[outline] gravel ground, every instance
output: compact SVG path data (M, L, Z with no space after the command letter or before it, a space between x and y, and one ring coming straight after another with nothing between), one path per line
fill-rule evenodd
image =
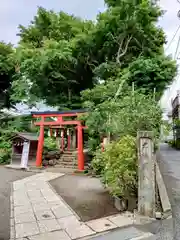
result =
M11 182L12 182L19 179L25 178L25 177L33 175L33 173L31 172L27 172L18 170L6 169L5 167L1 166L0 169L0 240L9 240L10 222L10 202L11 186Z
M53 187L56 191L71 207L75 211L82 221L87 221L111 215L118 213L117 209L114 206L112 199L107 191L103 187L99 180L99 179L91 177L85 176L70 175L66 175L56 179L50 182Z

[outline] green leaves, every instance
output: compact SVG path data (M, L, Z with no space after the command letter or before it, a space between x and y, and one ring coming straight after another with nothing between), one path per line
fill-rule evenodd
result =
M90 136L96 138L104 135L108 136L109 134L114 138L121 137L127 135L136 136L138 130L146 130L154 132L155 136L159 136L160 127L161 123L161 110L157 103L154 99L153 96L145 94L137 90L136 91L132 91L124 86L118 96L116 100L113 98L105 100L97 105L92 104L88 115L86 120L86 124L88 127ZM116 92L118 88L116 84Z
M6 107L10 107L13 103L14 102L10 101L11 85L15 71L15 65L16 67L14 55L14 50L11 44L6 44L2 42L0 42L0 108Z
M119 140L108 145L104 152L102 153L98 150L96 153L94 158L92 162L92 166L95 172L101 175L103 182L107 184L110 191L112 195L120 197L126 198L130 196L137 196L137 161L136 142L136 138L128 135L123 137Z

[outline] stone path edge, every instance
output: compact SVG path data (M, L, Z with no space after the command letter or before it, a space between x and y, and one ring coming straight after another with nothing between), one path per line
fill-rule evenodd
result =
M47 183L52 191L57 195L60 199L73 213L80 222L81 222L81 220L79 216L77 214L65 201L56 191L52 186L49 181Z

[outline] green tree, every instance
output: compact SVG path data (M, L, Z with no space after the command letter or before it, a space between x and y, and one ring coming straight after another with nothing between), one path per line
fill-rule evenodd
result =
M140 0L136 1L126 0L122 0L116 1L110 0L105 2L109 5L106 11L98 15L96 23L85 21L61 12L57 13L40 8L31 25L27 28L20 26L20 45L17 50L18 54L17 58L20 65L20 71L17 82L15 81L13 85L15 99L21 99L28 95L30 100L34 102L38 98L45 100L48 104L74 108L81 105L80 94L82 90L93 88L95 84L99 85L99 80L103 80L107 84L113 81L118 82L126 77L126 81L130 86L133 81L136 87L142 87L148 92L152 92L155 88L160 96L168 84L170 84L176 72L175 63L164 55L163 46L165 42L165 35L161 28L157 27L156 23L162 12L159 8L153 5L147 0ZM103 86L97 86L98 89Z
M159 106L152 95L148 95L139 90L133 91L125 87L126 88L122 88L118 96L115 98L108 99L99 104L95 105L89 101L85 102L85 107L88 108L89 106L89 112L84 118L88 127L90 138L89 146L92 151L94 151L98 145L98 142L94 143L91 139L96 139L105 136L110 137L111 140L120 138L123 136L130 135L136 137L138 130L142 130L153 131L155 136L158 138L160 134L161 118L162 114L161 110Z
M84 21L80 19L61 12L56 14L54 11L47 11L40 7L37 14L29 27L27 28L20 26L20 38L21 36L20 44L16 51L16 56L20 66L20 70L16 77L16 79L13 83L13 93L12 98L17 101L20 100L26 100L26 102L33 103L39 99L43 99L49 104L58 106L62 108L66 107L71 108L78 108L81 106L80 91L93 86L92 74L87 64L77 58L76 49L76 41L88 32L93 27L93 23L90 21Z
M2 42L0 42L0 108L7 107L9 108L13 104L11 100L10 101L11 86L14 74L15 74L15 65L14 50L11 44L6 44Z

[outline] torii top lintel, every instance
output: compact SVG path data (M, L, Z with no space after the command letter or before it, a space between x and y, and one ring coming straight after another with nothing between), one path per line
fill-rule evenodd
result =
M46 126L50 126L67 125L81 125L81 121L79 120L69 120L65 121L64 122L63 117L75 117L79 116L79 115L87 112L87 110L73 110L69 111L54 111L36 112L31 112L32 117L35 118L41 118L41 121L33 123L37 126L43 125ZM52 121L48 122L44 121L46 117L56 117L57 119L56 121Z

